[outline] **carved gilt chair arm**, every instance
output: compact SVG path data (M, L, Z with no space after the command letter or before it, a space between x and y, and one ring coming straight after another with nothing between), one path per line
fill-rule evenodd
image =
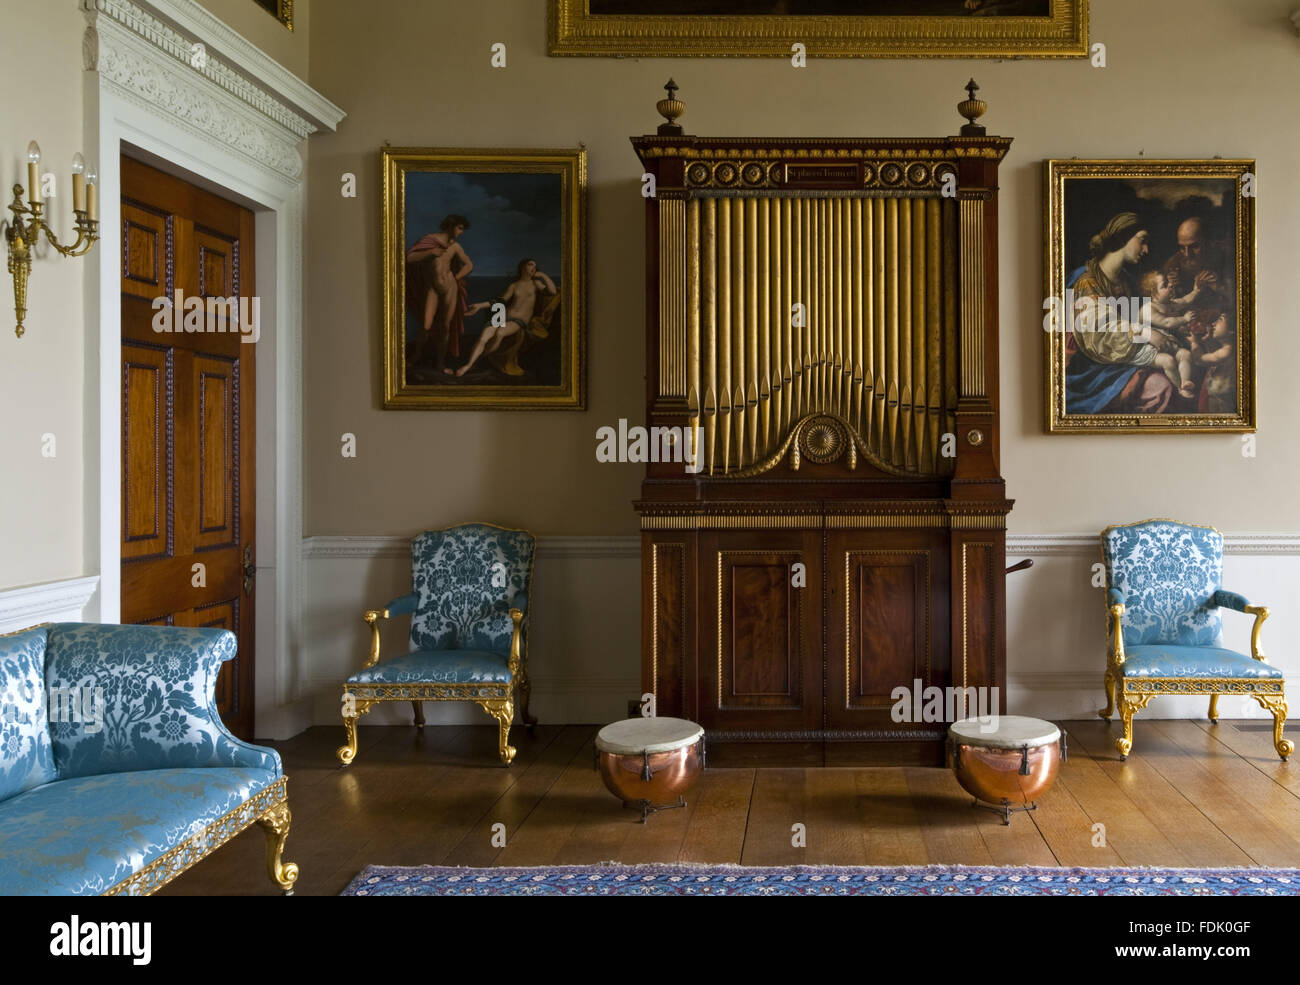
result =
M510 678L517 676L520 666L524 659L524 609L516 606L510 608L510 621L514 623L510 636ZM515 595L515 601L519 600L519 595Z
M371 642L368 655L363 665L363 669L374 666L380 659L380 632L378 621L397 615L412 613L416 607L417 597L415 593L409 593L390 601L385 608L366 610L363 614L363 619L371 629Z
M1263 624L1270 614L1269 607L1251 604L1243 595L1219 589L1212 598L1213 604L1254 616L1255 620L1251 634L1251 644L1252 658L1262 661L1266 658L1259 643Z
M1122 666L1125 660L1122 625L1122 617L1125 611L1126 594L1118 589L1108 588L1107 604L1110 621L1109 632L1112 662L1117 666Z

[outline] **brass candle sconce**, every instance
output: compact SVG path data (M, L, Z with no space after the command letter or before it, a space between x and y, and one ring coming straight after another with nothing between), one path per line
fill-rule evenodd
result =
M8 251L8 270L13 279L17 336L22 338L27 310L27 287L32 265L33 254L42 232L52 247L62 256L84 256L98 239L98 197L97 176L93 167L87 170L80 152L74 156L72 167L72 188L76 241L69 245L62 245L43 217L45 205L39 168L41 153L37 143L33 140L29 145L27 158L28 186L26 192L20 183L13 186L14 199L8 207L13 216L5 233Z

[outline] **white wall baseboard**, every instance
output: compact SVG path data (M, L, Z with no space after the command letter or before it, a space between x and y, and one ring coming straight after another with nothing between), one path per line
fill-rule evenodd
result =
M622 717L640 689L640 536L538 537L530 663L534 684L532 710L544 722L600 722ZM1092 565L1101 559L1096 533L1014 533L1007 536L1008 562L1035 557L1035 568L1008 577L1008 711L1056 720L1093 719L1103 703L1102 683L1105 661L1104 604L1093 582ZM303 541L306 594L301 692L311 697L311 723L338 725L340 683L359 666L369 641L359 613L410 590L409 536L353 537L316 536ZM1294 654L1283 644L1300 636L1300 610L1290 611L1285 603L1300 596L1300 533L1240 533L1225 535L1225 585L1274 609L1263 638L1271 663L1300 678L1300 653ZM1166 697L1141 712L1144 718L1203 718L1208 698ZM428 704L425 714L431 723L481 723L486 720L473 706ZM1225 644L1248 653L1251 619L1224 611ZM396 705L378 708L366 718L372 724L410 724L410 708ZM1260 718L1266 715L1253 701L1222 700L1224 718ZM406 621L400 618L384 630L384 653L400 652L406 647Z
M99 583L99 576L87 576L4 590L0 590L0 633L7 633L45 622L80 621L84 618L84 611Z

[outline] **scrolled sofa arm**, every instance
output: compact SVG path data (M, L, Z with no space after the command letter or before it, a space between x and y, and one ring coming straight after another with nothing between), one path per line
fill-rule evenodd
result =
M169 768L242 767L268 770L282 776L280 756L273 750L237 739L224 725L215 706L215 686L221 663L234 657L238 643L228 630L158 626L65 623L51 625L46 658L46 684L51 696L51 732L56 770L60 778Z

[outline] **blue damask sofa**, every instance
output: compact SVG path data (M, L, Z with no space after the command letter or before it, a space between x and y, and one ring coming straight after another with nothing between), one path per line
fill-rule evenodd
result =
M255 822L267 832L269 876L286 894L291 891L299 869L281 858L291 819L281 762L276 751L238 740L222 725L214 704L214 688L220 664L234 656L237 642L230 632L215 629L53 623L0 637L0 895L139 895L151 893Z

